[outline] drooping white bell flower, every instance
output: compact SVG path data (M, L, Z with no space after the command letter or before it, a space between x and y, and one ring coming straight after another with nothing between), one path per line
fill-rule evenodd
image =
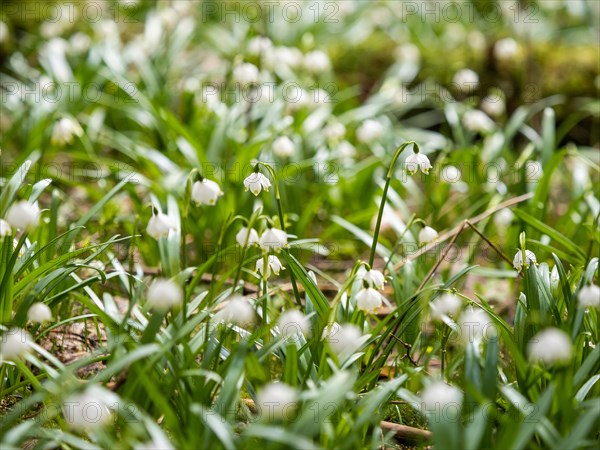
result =
M463 91L470 92L477 88L479 84L479 77L477 73L470 69L463 69L457 72L456 72L453 78L453 82Z
M483 98L480 106L482 110L487 114L493 117L497 118L506 112L506 105L504 99L497 95L491 95Z
M216 314L215 318L218 322L222 321L228 323L243 326L251 325L255 319L255 314L254 309L248 301L238 296L235 296L227 302L227 304Z
M590 285L588 286L584 286L580 291L578 295L578 300L580 305L584 308L590 308L588 307L596 308L600 308L600 287L596 285Z
M246 191L250 190L257 197L263 188L267 193L271 184L269 179L259 172L254 172L244 179L244 185Z
M148 223L146 230L148 234L152 237L157 240L164 237L167 237L170 231L176 229L176 225L174 220L169 216L161 212L156 213L158 214L153 214Z
M259 237L257 232L252 228L248 229L247 227L242 227L236 235L236 240L239 245L243 247L247 245L259 245Z
M268 279L273 272L277 277L283 268L280 260L274 255L268 255L267 259L266 278ZM256 261L256 271L262 275L264 272L264 258L261 258Z
M536 264L537 260L535 254L529 250L525 250L525 263L523 260L523 253L520 249L515 255L513 261L513 265L516 270L521 271L523 266L527 267L531 264Z
M272 147L273 153L277 156L283 158L287 158L293 156L296 152L296 147L293 141L289 137L285 136L281 136L274 141Z
M327 139L336 141L344 138L346 133L346 127L341 123L337 122L333 122L326 126L323 131L324 135Z
M378 139L382 136L384 129L383 125L377 121L369 119L363 122L356 132L356 136L359 142L367 144L371 143Z
M493 131L495 129L495 125L494 121L483 112L478 110L469 110L464 113L463 118L463 123L466 129L473 132L485 133Z
M315 50L308 53L304 56L303 62L303 66L309 71L313 73L318 73L323 72L329 69L331 64L329 58L325 52L319 50Z
M449 406L453 406L459 409L461 408L463 400L463 394L461 390L456 387L447 384L442 381L436 381L425 388L421 394L422 408L423 412L438 413Z
M220 186L216 182L204 178L200 180L195 182L192 186L191 199L197 206L202 204L207 205L215 205L217 200L219 196L223 195Z
M381 294L375 289L371 288L362 288L356 296L356 302L358 309L363 311L367 313L374 313L382 306L383 302L383 298Z
M77 121L69 117L62 118L54 125L51 138L51 143L54 145L63 146L72 143L75 136L80 137L83 135L83 130Z
M366 271L362 277L362 281L367 283L369 287L376 289L384 289L385 278L382 272L372 269L367 271Z
M147 296L147 302L150 307L157 310L165 311L182 304L183 300L183 290L175 281L167 279L155 279L148 289Z
M19 328L10 328L0 336L0 356L5 360L14 360L19 358L32 351L31 344L33 341L31 335L26 330Z
M408 173L412 175L416 173L420 169L423 173L428 174L430 169L432 168L429 158L425 155L419 152L420 153L414 153L408 156L405 161L405 167Z
M100 429L112 423L113 417L111 409L115 409L119 402L119 397L115 394L108 390L94 385L85 388L81 393L73 394L66 398L62 405L64 417L68 425L72 430L88 432Z
M273 228L267 228L263 233L259 241L261 247L268 251L278 251L288 246L287 239L287 235L285 231L279 229Z
M256 402L261 416L269 420L277 420L286 419L290 420L297 406L297 393L295 389L286 384L279 382L275 382L266 385L258 392Z
M233 80L240 84L244 84L257 83L259 80L260 73L258 68L254 65L250 63L242 63L233 68Z
M430 226L426 226L422 229L421 229L418 235L418 239L421 245L422 244L426 244L432 242L438 238L438 232Z
M362 333L359 327L353 324L347 324L341 325L335 322L325 328L323 334L330 347L338 356L344 354L350 354L358 350L361 344Z
M337 147L337 154L340 160L344 161L348 161L352 159L356 154L356 150L354 146L347 141L343 140Z
M307 317L301 312L297 310L288 310L281 314L277 322L278 328L281 336L287 339L296 337L300 335L306 336L310 336L310 323Z
M3 219L0 219L0 239L4 237L12 235L12 230L8 222Z
M11 205L6 214L5 220L12 228L21 230L22 231L31 230L39 224L40 216L40 211L38 206L27 201L19 201Z
M32 304L27 313L27 316L30 321L38 323L43 323L43 322L52 320L52 313L50 308L46 304L39 302Z
M489 315L481 309L471 307L461 314L459 322L460 330L460 336L464 343L470 343L479 344L484 339L492 337L497 335L497 330Z
M431 316L433 320L440 321L443 319L443 316L453 316L457 314L460 310L462 306L462 299L456 295L449 293L444 293L431 304Z
M552 365L558 363L568 362L572 356L572 343L568 335L564 332L556 328L548 328L539 332L532 338L528 344L528 353L531 361L540 362L547 365Z
M264 54L271 49L273 45L271 40L267 37L261 36L255 36L248 41L247 49L249 54L256 56Z
M519 52L519 46L517 42L512 38L505 38L497 41L494 46L494 57L501 62L511 61Z

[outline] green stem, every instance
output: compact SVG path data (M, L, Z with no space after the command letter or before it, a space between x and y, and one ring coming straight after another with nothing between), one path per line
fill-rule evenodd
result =
M381 223L385 205L386 204L387 194L393 174L395 163L400 155L408 145L413 145L418 150L418 145L413 141L407 141L400 146L396 151L393 158L387 174L379 210L373 238L373 243L371 249L369 260L369 265L373 267Z
M286 229L282 209L280 193L278 185L278 180L275 172L273 168L269 164L258 162L257 164L262 166L266 168L272 176L273 180L273 184L275 191L275 197L277 205L278 213L281 228L284 232Z

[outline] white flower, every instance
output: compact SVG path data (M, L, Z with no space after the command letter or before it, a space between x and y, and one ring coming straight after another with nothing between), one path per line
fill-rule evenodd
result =
M463 118L463 123L465 128L473 132L477 132L484 133L489 132L494 130L495 126L494 121L487 116L484 112L477 110L469 110L464 113Z
M494 215L494 223L499 229L503 229L511 224L514 218L514 213L508 208L503 208Z
M274 154L279 157L284 158L290 157L290 156L294 155L296 151L296 147L293 141L289 137L285 136L281 136L274 141L272 145L272 149Z
M453 316L457 314L460 310L463 302L460 297L451 293L444 293L431 304L431 316L433 320L441 321L443 318L443 316Z
M249 229L246 227L242 227L236 235L236 240L239 245L243 247L247 244L248 246L253 245L259 245L259 240L258 233L253 228Z
M364 311L368 313L373 313L382 306L383 298L381 294L376 290L372 288L362 288L356 296L356 301L358 309Z
M287 235L285 231L279 229L273 228L267 228L263 233L261 237L259 242L261 247L269 251L278 251L282 248L287 247Z
M255 36L248 41L247 49L249 54L256 56L263 54L272 48L272 41L267 37L259 36Z
M267 259L266 278L270 278L271 272L278 276L283 267L279 259L274 255L269 255ZM262 275L264 268L264 258L261 258L256 261L256 271Z
M545 363L543 364L551 365L555 363L568 362L572 355L572 344L568 335L564 332L556 328L548 328L539 332L532 338L528 344L528 352L530 360Z
M70 37L69 42L69 51L76 54L81 54L86 52L89 48L91 43L91 39L86 33L80 32L76 32Z
M32 304L27 313L27 316L30 321L34 322L41 323L52 320L52 313L50 308L46 304L39 302Z
M3 237L12 235L12 230L8 222L7 223L4 219L0 219L0 238L4 238Z
M72 143L74 136L82 137L83 133L83 130L77 121L69 117L65 117L61 119L54 125L51 138L51 144L61 146Z
M395 57L401 62L405 62L414 64L418 64L420 62L421 54L419 48L415 45L411 43L405 43L395 49Z
M525 256L526 260L524 264L523 257L523 253L521 249L515 255L513 261L513 265L516 270L520 271L524 265L527 267L531 264L536 264L537 260L535 255L532 251L528 250L525 251Z
M233 70L233 78L235 82L242 84L257 83L259 80L259 76L260 74L258 68L254 65L250 63L243 63L236 66Z
M297 406L296 400L297 396L296 390L286 384L278 382L268 384L261 389L257 395L256 402L261 415L269 420L292 419L290 418Z
M367 282L368 286L376 289L384 289L385 278L382 272L375 270L371 269L371 270L366 271L362 277L363 282Z
M353 324L347 324L341 325L335 322L326 327L323 332L324 337L333 351L338 355L354 353L361 345L363 336L360 328Z
M303 64L306 69L311 72L316 73L323 72L330 68L330 62L329 58L325 52L319 50L315 50L308 53L304 56Z
M494 54L495 58L502 62L504 62L513 59L517 54L519 50L519 45L514 39L510 38L505 38L497 41L494 46Z
M462 313L460 319L459 324L461 332L461 337L464 343L479 343L482 339L495 336L497 331L495 326L488 314L479 308L475 309L471 307Z
M461 179L461 171L455 166L450 165L445 167L442 170L442 179L447 182L451 183L455 183L460 181Z
M343 138L346 134L346 127L342 124L338 122L333 122L326 126L323 132L326 138L331 140L336 141Z
M425 388L421 395L422 405L421 405L424 412L438 412L449 406L454 406L461 407L463 399L463 394L461 390L453 386L447 384L442 381L436 381Z
M362 123L360 127L357 129L356 134L358 140L363 143L368 144L378 139L382 136L384 129L383 125L377 121L369 119Z
M99 429L111 423L113 418L111 410L117 406L119 401L119 397L109 391L98 386L93 385L86 388L83 392L71 395L63 402L63 413L66 421L70 428L76 431L91 431Z
M155 239L160 239L160 238L168 236L169 232L176 229L176 225L174 220L166 214L160 212L156 214L153 214L148 223L146 230L148 234Z
M287 339L294 338L300 335L306 336L310 335L310 323L307 317L301 312L297 310L288 310L281 314L277 322L279 332L282 337Z
M134 446L134 450L175 450L175 449L169 440L164 436L154 436L152 440Z
M591 285L587 286L584 286L580 291L578 295L578 300L580 305L584 308L592 307L596 308L600 308L600 287L596 285Z
M182 305L183 299L183 292L181 287L174 281L167 279L157 279L149 286L147 294L147 303L151 308L164 311L176 306Z
M235 296L217 313L215 317L217 321L221 321L242 326L246 326L253 323L255 318L255 313L253 308L248 301L238 296Z
M418 235L418 239L420 244L426 244L432 242L438 238L438 232L430 226L426 226L422 229L421 229Z
M5 22L0 20L0 44L2 44L8 41L10 37L10 32L8 27L6 23Z
M505 102L503 98L497 95L493 96L487 96L482 99L480 107L484 112L493 117L498 117L502 115L505 111Z
M457 72L456 72L453 78L453 82L458 85L459 89L466 91L471 91L477 88L479 81L479 77L477 73L470 69L463 69Z
M6 221L12 228L19 229L23 231L35 228L39 223L40 212L37 204L32 204L27 201L20 201L10 206L6 214Z
M14 360L19 358L30 352L32 340L31 335L23 329L19 328L11 328L5 332L0 337L0 356L5 360Z
M254 172L244 179L244 184L246 191L249 190L256 196L260 193L263 188L267 193L271 184L269 179L259 172Z
M214 205L216 202L219 196L224 195L219 186L216 182L207 179L203 179L195 182L192 187L191 198L195 203L197 205L205 204L206 205Z
M405 166L407 171L411 174L417 173L419 167L423 173L428 174L430 169L432 168L430 161L427 156L419 152L420 153L414 153L408 156L405 161Z
M298 67L303 61L303 55L299 48L281 46L279 47L274 47L268 50L264 55L264 62L266 67L270 69L276 69L282 66L293 68Z

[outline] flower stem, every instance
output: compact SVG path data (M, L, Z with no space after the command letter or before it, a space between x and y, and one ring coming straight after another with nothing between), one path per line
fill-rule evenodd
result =
M396 151L393 158L387 174L379 210L373 238L369 260L369 265L373 267L381 224L383 214L386 202L388 189L393 175L395 163L400 155L408 145L413 145L418 153L418 145L413 141L407 141L400 146Z

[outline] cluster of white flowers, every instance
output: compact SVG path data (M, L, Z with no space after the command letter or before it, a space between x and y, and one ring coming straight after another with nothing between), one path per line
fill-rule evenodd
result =
M379 271L368 268L360 278L361 283L362 281L362 286L356 297L356 302L358 309L368 313L375 313L382 306L384 299L382 294L378 290L383 290L385 281L385 276Z

